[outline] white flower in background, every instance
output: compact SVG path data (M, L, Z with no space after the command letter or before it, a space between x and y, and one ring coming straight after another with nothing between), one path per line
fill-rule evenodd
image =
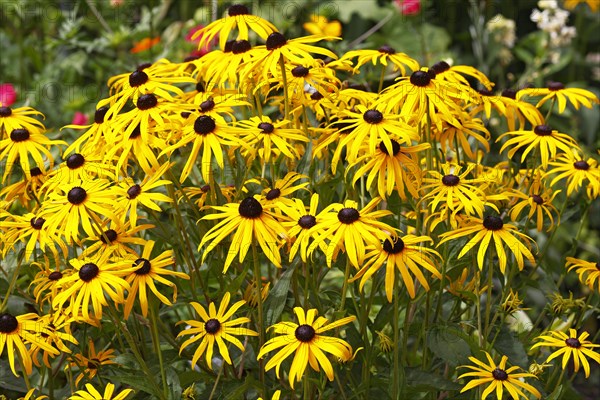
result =
M550 10L559 8L558 7L558 2L555 0L540 0L538 3L538 7L540 7L542 9L548 9Z
M487 22L486 28L496 42L500 43L509 48L511 48L514 46L516 39L516 26L515 21L507 18L500 14L498 14Z
M566 26L570 14L569 12L558 7L557 1L551 0L540 0L537 6L543 10L534 9L531 14L530 19L537 24L537 27L541 30L548 33L550 38L549 44L551 48L563 47L569 45L571 41L575 36L576 32L575 28Z

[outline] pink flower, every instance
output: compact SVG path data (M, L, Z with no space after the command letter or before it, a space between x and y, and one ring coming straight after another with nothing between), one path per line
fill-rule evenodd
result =
M85 114L78 111L74 114L71 124L74 125L85 125L89 122L89 117Z
M13 85L9 83L0 84L0 105L6 107L11 106L16 100L17 94L15 90Z
M395 0L395 4L400 10L403 15L407 16L414 15L418 14L421 10L421 0Z
M199 42L202 36L203 35L200 35L194 39L192 41L192 37L193 37L195 33L204 28L204 26L202 25L198 25L188 30L190 31L186 34L185 39L188 42L195 43Z
M218 42L218 35L216 35L213 41L207 44L202 48L193 51L190 55L190 57L194 57L199 58L210 52L212 46L216 45ZM193 39L191 38L199 31L205 27L202 25L197 25L189 30L185 37L185 40L190 43L198 43L202 37L202 33Z

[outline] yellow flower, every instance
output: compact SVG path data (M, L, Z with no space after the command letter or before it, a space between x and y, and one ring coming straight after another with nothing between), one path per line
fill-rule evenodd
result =
M591 290L595 289L596 280L598 282L597 291L600 291L600 262L595 262L578 259L571 257L566 257L566 267L568 267L568 271L575 269L579 277L580 282L588 286Z
M450 66L446 61L441 61L434 64L431 68L435 73L435 79L452 83L462 84L470 88L471 86L470 82L462 75L466 75L475 79L488 90L491 90L494 85L484 73L471 66L465 65L456 65Z
M219 352L224 361L231 365L232 363L225 341L225 340L235 345L240 351L244 352L244 345L233 335L258 336L258 333L252 330L239 327L239 325L250 322L250 319L246 317L241 317L230 320L233 315L239 308L245 304L245 301L239 301L234 304L228 309L230 298L230 293L226 291L217 312L214 301L210 303L208 313L203 306L195 302L190 303L203 321L190 320L182 321L191 327L180 332L177 337L188 335L193 335L182 344L180 350L180 354L186 347L195 342L200 340L200 344L194 353L192 360L192 366L195 366L199 358L206 352L206 361L209 368L212 369L212 356L215 343L218 346Z
M324 16L316 15L310 15L311 22L307 22L303 24L304 29L313 35L336 36L341 36L342 32L342 26L340 22L336 20L330 21Z
M600 195L600 169L596 160L590 157L586 161L582 155L574 149L573 150L560 155L553 161L549 163L552 168L544 175L545 177L551 174L557 174L549 184L553 186L562 179L567 178L567 196L572 196L570 195L577 191L583 186L586 190L589 199L594 199ZM587 186L583 185L587 180Z
M567 9L572 10L576 8L579 4L587 4L590 8L592 12L597 12L600 7L600 1L598 0L565 0L564 3L564 7Z
M406 54L401 52L396 52L395 49L388 45L382 45L379 49L375 50L370 49L352 50L345 53L341 57L334 65L343 65L343 63L357 57L356 65L353 70L354 74L358 72L360 67L370 62L374 65L380 63L383 67L387 67L389 62L391 63L394 71L400 70L403 76L406 75L406 67L410 68L413 71L419 71L419 66L418 62L410 57Z
M139 298L140 305L142 310L142 315L146 317L148 309L148 301L147 297L148 289L164 304L169 306L172 305L168 298L156 288L155 281L172 288L174 292L173 297L173 302L175 302L177 297L177 286L172 282L166 279L165 276L172 276L184 279L190 279L188 275L182 272L173 271L164 268L175 263L172 250L165 251L158 256L151 259L151 255L155 242L150 240L145 243L141 256L134 261L132 267L136 269L127 276L126 281L130 284L131 288L128 292L127 298L124 307L124 318L127 319L131 311L135 300Z
M488 215L484 219L472 218L472 222L468 226L443 233L440 236L441 240L438 246L450 240L451 240L476 233L463 247L457 257L459 259L479 244L479 249L477 255L478 268L483 269L485 255L488 247L493 240L499 261L500 266L500 270L504 275L507 263L507 255L503 247L507 246L514 255L520 271L524 268L524 256L535 266L535 260L530 250L521 240L528 244L532 239L528 236L518 231L516 227L509 224L504 224L501 217L497 216Z
M513 400L518 400L521 396L526 400L530 397L522 392L521 388L533 394L537 399L541 398L541 394L536 388L529 384L524 382L522 378L535 377L535 375L524 372L517 372L521 367L515 366L506 369L507 356L502 356L500 363L496 365L489 353L485 352L489 365L483 362L474 357L469 357L469 360L477 366L466 365L461 367L467 368L475 372L468 372L459 376L459 379L466 377L477 377L464 386L461 393L472 389L480 385L488 384L487 388L482 392L481 400L485 399L494 392L497 400L503 400L504 389L512 396Z
M114 365L118 364L113 359L115 358L114 349L103 350L96 352L94 343L91 339L88 341L87 352L87 357L81 354L75 354L68 366L69 368L76 367L80 370L75 382L75 386L79 386L79 384L84 377L90 380L94 378L97 374L99 369L102 365Z
M89 384L85 385L86 390L79 390L67 400L125 400L133 391L133 389L126 389L122 391L113 397L113 395L115 388L114 384L108 383L105 388L103 395L95 389L93 385Z
M575 372L578 372L582 365L587 379L590 374L590 366L586 356L600 364L600 354L592 349L600 346L585 339L589 337L589 332L582 332L578 338L576 329L569 329L569 335L563 332L557 331L552 331L547 335L540 335L537 339L541 341L533 345L531 349L541 346L556 347L560 348L548 356L545 362L548 362L562 354L562 369L566 368L569 359L573 359Z
M260 359L268 353L276 349L283 347L277 354L270 359L265 366L266 372L276 366L276 374L278 378L281 365L285 358L295 352L289 374L290 387L294 388L294 383L301 380L308 364L316 371L321 367L330 381L334 379L333 367L324 352L330 353L342 361L348 361L353 357L352 347L342 339L322 335L322 333L349 323L355 320L354 316L347 317L331 323L325 317L317 317L317 309L310 309L306 312L300 307L295 307L294 312L298 319L299 325L292 322L280 322L268 328L279 335L266 342L261 348L256 359Z
M254 197L247 197L239 203L229 203L224 206L210 206L221 213L206 214L202 219L209 220L224 219L208 231L203 237L197 249L202 248L206 243L210 243L203 253L202 262L215 247L230 234L234 233L230 247L224 265L223 273L226 272L235 257L239 252L239 262L243 261L253 241L256 240L269 260L279 268L281 268L281 257L279 249L279 243L282 238L287 238L286 229L276 220L273 212L265 209L264 205Z
M566 88L563 83L551 81L547 83L547 88L536 88L522 89L517 92L517 100L524 96L529 96L533 97L540 96L544 96L536 105L537 108L541 107L545 102L551 99L558 102L558 111L562 114L566 108L567 100L578 110L581 104L588 108L592 108L592 103L598 103L598 99L595 94L587 90L578 88ZM599 3L598 0L594 0L597 8Z

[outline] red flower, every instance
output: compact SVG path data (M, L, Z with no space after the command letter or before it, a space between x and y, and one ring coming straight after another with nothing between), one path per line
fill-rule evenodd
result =
M0 84L0 105L6 107L11 106L16 100L17 95L13 85L9 83Z
M218 34L211 43L207 43L204 47L193 51L189 56L192 57L198 58L203 56L209 52L210 52L212 46L216 45L218 42ZM205 27L202 25L197 25L189 30L185 37L185 40L190 43L198 43L201 39L203 35L199 35L194 39L192 39L196 33Z
M78 111L74 114L71 124L74 125L78 125L82 126L83 125L87 125L89 118L86 114L85 114Z
M421 0L395 0L395 4L400 10L403 15L407 16L414 15L418 14L421 10Z

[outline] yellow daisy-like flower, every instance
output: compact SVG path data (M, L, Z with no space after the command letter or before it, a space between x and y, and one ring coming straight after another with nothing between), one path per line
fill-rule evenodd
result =
M81 390L77 391L74 395L70 396L68 400L125 400L130 394L134 392L133 389L126 389L122 391L115 395L115 385L111 383L108 382L102 395L94 386L90 384L85 384L85 390Z
M72 321L70 317L63 313L57 312L41 316L37 322L53 334L49 334L40 331L39 340L43 341L57 349L64 354L72 352L66 345L64 341L77 345L78 341L71 335L70 325ZM45 366L51 368L50 358L53 358L57 355L42 348L32 344L30 351L33 363L40 368L41 364L37 357L42 351L42 359Z
M45 195L45 191L41 191L47 179L47 175L38 167L33 167L30 171L31 178L24 177L21 180L9 185L3 186L0 190L0 198L9 199L14 199L17 197L22 205L26 205L28 204L37 197L39 199Z
M364 145L368 144L367 150L372 156L377 150L381 141L388 154L394 154L394 149L392 142L392 138L400 144L411 145L413 141L419 141L419 136L418 131L409 125L396 114L387 113L381 110L383 107L379 106L369 109L362 105L357 105L354 111L345 111L344 113L347 117L342 121L349 124L347 128L351 132L341 139L336 150L338 157L344 147L348 147L347 158L349 162L354 162L358 156L359 152ZM337 159L332 159L332 170L337 163Z
M293 172L288 172L284 178L276 180L272 188L266 188L261 193L264 197L261 198L261 203L267 206L273 205L279 208L282 204L289 205L293 205L294 200L290 198L295 192L301 189L307 190L306 187L310 182L304 182L296 184L295 183L303 179L308 179L308 176Z
M95 149L100 149L108 142L113 141L113 133L110 118L106 116L109 109L108 105L96 109L94 116L94 123L90 125L67 125L61 128L61 129L76 129L74 130L86 129L78 138L71 143L69 145L65 151L65 154L80 152L83 147Z
M207 115L200 115L196 119L188 118L185 123L182 129L183 136L172 145L164 149L159 156L166 154L171 154L177 149L183 148L191 143L193 147L189 151L187 160L182 170L180 178L181 183L189 176L201 150L202 150L201 163L201 172L203 179L207 182L211 181L212 169L212 164L213 156L216 161L218 166L223 170L224 166L223 145L234 145L239 146L243 145L248 148L238 136L242 133L241 129L229 126L224 118L219 116L212 117Z
M547 88L534 88L522 89L517 92L517 100L524 96L532 96L530 97L544 96L536 105L537 108L541 107L546 101L551 100L558 102L558 111L562 114L566 107L568 101L578 110L582 105L588 108L592 108L592 103L598 103L598 99L595 94L587 90L578 88L566 88L564 83L551 81L547 83ZM596 0L596 6L600 3Z
M172 184L170 180L160 179L173 164L166 163L150 174L146 174L141 183L135 183L132 178L127 178L118 183L113 189L116 199L115 207L120 210L120 214L122 217L122 221L128 220L133 228L137 227L138 215L138 209L141 205L158 212L162 211L160 207L154 202L165 202L169 203L173 201L170 197L163 193L150 191Z
M130 260L109 261L109 255L105 253L92 259L83 260L79 259L71 259L70 264L78 272L62 279L63 288L53 300L53 307L59 311L63 309L66 302L69 301L68 310L72 313L74 321L87 321L95 319L90 316L89 308L91 304L96 319L102 319L103 307L108 305L106 297L118 304L125 303L124 290L130 290L130 285L122 278L135 270L130 264Z
M518 372L520 367L514 366L507 369L506 365L508 358L507 356L502 356L500 363L496 365L489 353L485 352L488 361L488 365L474 357L469 357L469 359L475 366L469 365L459 366L459 368L467 368L473 371L465 373L459 376L459 379L466 377L475 377L478 379L473 379L460 391L462 393L481 385L488 385L482 394L481 400L485 400L491 394L495 392L496 400L503 400L504 390L506 390L514 400L518 400L522 397L526 400L530 397L527 394L523 393L522 389L532 394L537 398L541 398L541 393L533 386L523 381L523 378L535 378L535 375L524 372Z
M430 144L425 143L414 146L402 146L394 138L390 138L393 152L389 153L383 141L379 143L374 154L370 153L369 149L362 150L363 155L358 157L355 162L349 165L349 169L356 165L363 164L356 171L352 181L354 185L361 177L367 174L366 186L370 188L376 182L377 193L384 199L388 198L395 189L401 199L407 200L407 190L413 198L418 198L418 191L421 181L421 173L418 156L419 152L425 150L430 147Z
M13 247L18 241L27 242L25 248L25 261L30 260L37 245L42 252L44 252L49 249L57 260L58 256L57 247L61 249L64 255L68 254L67 246L59 235L48 231L45 219L32 213L27 213L21 216L8 214L8 219L2 221L2 230L6 230L7 233L3 240L5 246L4 250L4 254Z
M355 321L355 316L346 317L334 322L329 323L325 317L317 317L317 309L310 309L305 312L301 307L295 307L294 312L298 319L298 324L291 322L280 322L268 328L279 335L266 342L261 348L256 359L260 359L270 352L283 347L265 365L266 372L276 366L276 374L278 378L281 365L285 358L295 352L289 374L290 387L294 388L294 383L301 380L308 364L317 372L322 368L329 380L333 382L334 376L333 367L324 352L330 353L342 361L349 361L353 355L352 348L348 343L341 339L329 336L321 335L327 331Z
M154 228L154 225L148 224L137 225L136 227L131 227L129 222L122 223L118 220L113 220L105 219L100 225L103 231L85 239L85 241L89 241L93 244L86 246L81 255L83 257L93 257L97 254L108 254L112 257L123 258L133 255L137 255L136 251L130 246L134 244L140 245L144 245L146 241L137 234L141 231Z
M309 255L327 239L329 242L325 253L328 267L331 267L332 261L341 249L347 253L350 263L358 269L362 266L366 252L366 245L370 244L376 247L380 247L383 241L389 239L396 229L377 219L391 214L390 210L374 210L382 199L376 198L359 211L357 202L347 199L344 204L338 203L331 204L321 212L322 219L308 232L316 237L308 249Z
M484 73L471 66L465 65L456 65L450 66L446 61L439 61L429 68L435 72L435 79L452 83L464 85L469 88L472 86L469 82L463 75L465 75L475 79L488 90L491 90L494 85Z
M68 367L69 368L77 367L80 371L75 382L75 386L78 386L82 379L87 377L87 379L92 380L97 374L102 365L118 365L113 359L117 356L114 353L114 349L101 350L97 352L93 340L89 339L87 349L87 357L82 354L75 354L70 360Z
M478 268L483 269L485 255L488 247L493 240L498 257L501 271L504 275L507 262L507 257L504 247L507 246L515 257L520 271L524 268L524 261L523 257L527 258L532 264L535 264L535 260L530 250L523 242L529 244L533 239L519 231L515 226L508 224L504 224L501 217L489 215L482 219L473 217L469 225L455 230L443 233L440 236L441 240L438 246L448 241L460 238L468 235L475 234L463 247L457 257L459 259L479 244L477 256Z
M29 376L32 372L32 359L25 343L30 343L55 356L61 352L41 338L40 333L53 334L36 321L40 318L34 312L16 316L5 312L0 314L0 357L6 347L10 366L14 375L18 377L15 366L15 357L18 352L23 369Z
M3 130L7 132L11 132L16 129L25 129L31 132L36 132L45 131L44 124L31 116L40 116L44 119L44 115L40 112L30 107L11 108L4 106L0 106L0 138Z
M510 139L501 146L500 153L509 147L508 156L511 159L519 149L525 147L520 161L523 162L532 150L537 149L541 158L541 166L546 169L550 158L554 158L559 150L567 153L571 151L571 148L577 148L577 142L567 134L560 133L547 125L537 125L531 130L521 130L504 133L498 137L497 142L510 135Z
M418 62L410 57L406 54L401 52L397 52L394 48L388 45L384 45L376 50L369 49L353 50L349 51L340 57L338 63L342 63L347 60L352 60L353 58L357 58L353 72L355 73L359 71L360 67L370 62L374 65L380 64L386 67L390 64L393 66L393 71L397 71L400 70L403 76L406 75L406 67L413 71L419 71L419 66Z
M597 198L600 194L600 169L596 160L590 157L586 161L577 150L573 150L560 155L553 161L548 164L553 167L544 176L552 174L557 174L549 184L553 186L562 179L567 178L567 196L571 196L573 193L578 191L582 186L585 187L587 195L591 199ZM587 180L587 185L583 185Z
M342 26L340 22L336 20L330 21L324 16L312 14L310 17L311 22L307 22L303 24L303 28L311 34L314 35L336 36L341 36L342 30Z
M242 150L242 154L246 156L253 152L257 152L261 160L265 163L274 161L278 152L292 159L299 159L301 155L297 148L294 146L295 142L308 142L309 140L300 129L291 127L292 121L288 120L283 120L273 121L267 116L264 115L260 117L251 117L249 120L239 121L237 127L241 128L243 133L242 138L248 146L247 148Z
M41 189L50 192L54 191L59 185L69 183L80 180L83 181L90 181L98 177L113 180L115 176L112 170L112 159L105 159L98 154L98 149L91 149L87 148L81 153L75 153L70 155L56 168L47 175L48 179Z
M440 279L443 277L436 267L436 263L429 255L441 257L435 250L423 247L418 243L427 242L432 242L431 238L427 236L416 236L409 234L399 238L384 240L382 248L374 248L370 245L371 251L365 255L368 260L365 264L350 281L354 281L361 278L360 285L361 292L365 283L374 274L385 264L385 290L388 301L392 302L393 294L395 286L395 269L397 268L403 280L410 297L414 298L416 294L413 275L428 292L429 290L429 284L420 268L425 269L432 273L436 278Z
M473 116L483 111L486 118L490 118L492 109L496 109L498 113L505 117L509 131L516 131L516 122L519 122L519 129L524 129L526 121L535 126L544 124L544 118L539 111L534 105L522 100L515 100L518 92L512 89L506 89L499 95L494 95L494 93L486 89L481 89L470 98L469 103L474 107L469 111Z
M43 134L41 129L37 128L32 130L20 127L12 130L7 138L0 141L0 162L4 162L4 173L2 179L3 184L14 167L18 162L27 178L31 180L31 169L30 156L35 162L37 167L45 173L45 163L44 156L51 164L55 160L49 149L51 145L66 145L66 142L59 140L50 140L47 136Z
M148 289L164 304L171 306L171 301L156 288L155 282L171 287L174 291L173 298L174 303L177 297L177 286L172 282L166 279L165 276L172 276L184 279L190 279L188 275L184 273L166 269L167 266L173 265L175 261L172 250L165 251L158 256L151 259L151 255L155 242L150 240L145 243L141 256L134 261L132 267L136 269L127 276L126 280L130 285L130 287L124 307L124 319L128 318L137 297L139 301L142 311L142 315L146 317L148 309L148 304L147 295Z
M41 269L30 283L29 287L33 286L33 295L35 296L36 302L41 308L46 301L51 302L57 294L61 287L61 280L65 274L67 275L73 272L73 270L68 269L61 271L57 268L51 268L50 263L48 262L41 262L37 263L31 263Z
M424 185L420 188L423 194L422 201L428 201L432 211L436 211L440 205L443 212L439 219L446 219L447 215L447 211L451 211L452 220L456 221L454 217L458 212L463 211L469 216L476 215L482 218L485 205L486 194L479 186L485 184L485 178L481 177L468 179L467 177L472 170L476 167L476 164L468 164L464 171L461 173L462 166L448 163L441 165L444 175L434 170L427 171L432 177L427 177L423 178Z
M100 220L100 215L113 219L117 219L114 213L114 192L109 188L110 182L102 178L90 181L79 181L59 186L57 191L50 193L39 212L38 217L45 218L50 234L62 234L68 243L78 241L80 225L88 236L95 236L96 230L91 226Z
M223 50L230 34L235 28L238 31L237 40L249 40L249 30L251 30L263 39L267 39L268 35L277 31L276 27L270 22L256 15L251 14L246 6L242 4L234 4L228 8L228 16L212 22L208 25L194 34L191 39L192 40L199 38L198 49L204 48L219 34L219 45Z
M530 195L517 190L511 191L510 194L516 202L512 207L509 215L513 221L517 221L521 213L527 208L529 209L527 216L528 220L535 216L537 231L542 232L545 216L549 219L550 223L547 230L550 231L554 225L554 218L552 214L556 214L559 219L560 217L558 211L552 203L554 199L562 190L553 191L549 188L544 188L539 179L539 174L536 174L537 179L533 183L529 191Z
M282 211L291 221L283 221L282 225L287 228L289 237L292 238L293 243L289 251L289 260L291 263L299 249L302 262L307 262L307 257L309 242L315 232L311 232L310 229L315 226L320 219L322 215L317 213L319 195L315 192L311 197L308 209L300 199L294 199L292 204L285 204L281 206ZM322 252L326 250L324 242L321 248Z
M203 254L202 263L208 254L226 237L235 232L224 264L224 273L226 272L235 257L239 252L239 262L243 261L254 239L260 245L268 259L281 269L281 256L279 250L279 244L282 238L287 238L286 230L275 218L275 213L265 209L258 199L254 197L247 197L239 203L229 203L224 206L210 206L221 213L207 214L201 219L208 220L224 219L208 231L203 237L198 249L200 250L206 243L210 242Z
M180 353L189 345L200 340L200 344L194 353L192 360L192 366L195 366L200 357L206 352L205 356L208 367L212 370L212 358L215 344L217 345L220 354L224 361L231 365L232 363L225 341L229 342L236 346L242 352L245 350L243 344L233 335L258 336L258 332L238 326L250 322L250 318L242 317L230 319L236 311L246 303L242 300L237 302L228 309L230 298L230 293L226 291L221 302L217 312L214 301L210 303L208 309L208 314L203 306L195 302L190 303L198 314L202 321L190 320L182 321L191 327L180 332L177 337L188 335L194 335L181 344Z
M455 115L458 125L447 123L443 125L443 130L439 131L434 125L433 128L434 138L440 143L442 151L446 153L449 151L459 151L458 144L465 155L470 159L474 161L478 159L478 147L482 146L487 153L490 150L489 143L490 134L481 118L474 118L469 114L461 112ZM473 144L475 145L473 150Z
M590 365L586 356L600 364L600 354L592 349L600 346L599 344L594 344L590 341L586 340L589 336L589 332L582 332L578 338L576 329L569 329L569 334L559 331L552 331L547 335L540 335L537 339L541 341L533 345L532 349L540 346L557 347L559 348L549 355L545 362L548 362L562 354L562 369L566 368L569 359L573 358L574 369L577 373L582 365L587 379L590 374Z
M580 282L588 286L591 290L595 290L596 281L598 282L597 291L600 292L600 262L593 262L575 258L571 257L567 257L566 260L567 261L566 266L568 269L568 271L575 269L579 277Z

